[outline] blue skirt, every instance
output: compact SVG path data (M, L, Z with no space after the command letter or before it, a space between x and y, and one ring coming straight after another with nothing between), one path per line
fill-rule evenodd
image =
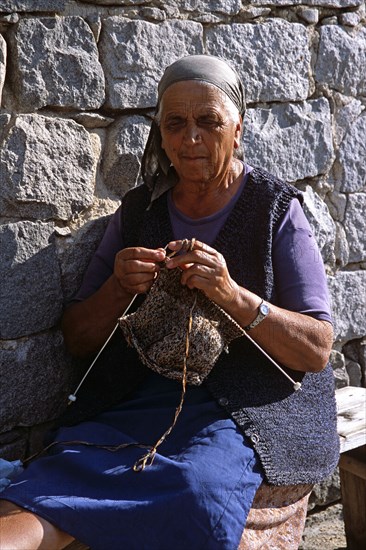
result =
M146 453L146 448L129 447L114 451L75 444L54 446L48 455L32 462L0 496L34 512L95 550L125 548L129 550L200 550L233 550L237 548L256 491L263 479L262 471L257 457L250 444L234 423L216 403L205 388L201 386L188 388L183 409L172 432L158 450L152 465L137 473L133 469L134 463ZM122 443L155 443L171 423L181 395L181 384L151 373L145 383L127 402L86 422L59 430L54 439L58 441L81 440L104 445L118 445Z

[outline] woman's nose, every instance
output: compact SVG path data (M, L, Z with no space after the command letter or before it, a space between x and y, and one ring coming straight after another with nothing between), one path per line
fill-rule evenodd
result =
M201 141L201 135L199 129L199 128L195 122L188 122L186 127L184 136L186 140L191 142L193 143Z

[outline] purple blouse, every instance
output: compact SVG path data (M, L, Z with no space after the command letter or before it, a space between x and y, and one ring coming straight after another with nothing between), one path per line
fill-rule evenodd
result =
M318 247L308 222L298 200L293 198L274 236L272 253L275 284L275 302L279 307L309 315L317 319L331 322L330 304L324 267ZM124 247L120 223L120 206L111 219L101 242L86 272L81 286L73 300L81 301L93 294L113 273L115 254ZM171 192L168 193L168 206L174 238L179 239L194 237L211 246L239 197L246 182L251 168L245 164L245 171L241 185L237 192L223 208L212 215L198 219L189 218L177 209L172 201Z

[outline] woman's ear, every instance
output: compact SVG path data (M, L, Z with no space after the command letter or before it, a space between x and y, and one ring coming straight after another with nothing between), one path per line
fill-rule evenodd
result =
M241 115L240 118L236 124L234 136L234 149L238 149L240 147L241 143L242 130L243 126L243 121Z

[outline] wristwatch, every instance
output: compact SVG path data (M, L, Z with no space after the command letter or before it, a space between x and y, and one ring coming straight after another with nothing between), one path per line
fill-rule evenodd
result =
M269 304L262 300L262 301L259 306L259 310L257 315L253 322L247 326L243 328L247 331L248 331L252 329L265 319L268 314L269 314L270 310Z

